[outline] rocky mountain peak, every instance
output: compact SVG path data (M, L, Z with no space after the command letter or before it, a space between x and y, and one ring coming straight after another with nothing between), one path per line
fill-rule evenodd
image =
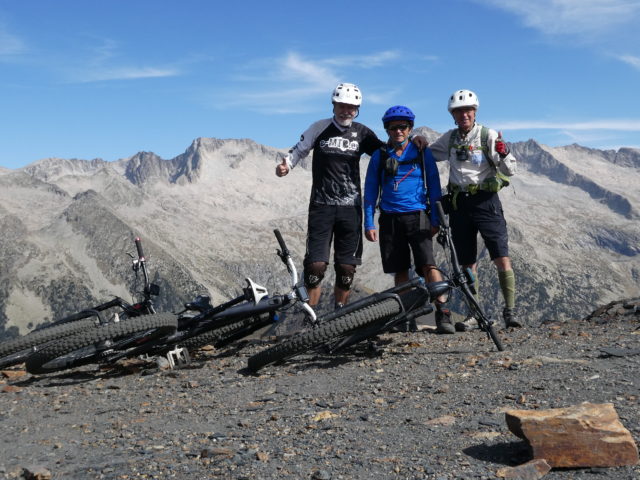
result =
M52 157L40 160L20 169L32 177L47 181L54 181L65 176L79 176L92 175L98 170L110 164L109 162L98 158L92 160L70 159L64 159Z
M126 164L125 173L126 178L132 183L136 185L141 185L153 179L167 179L170 175L173 168L172 162L164 160L152 152L139 152L130 158Z
M525 142L518 142L511 144L511 150L519 161L520 166L535 174L543 176L554 182L579 188L590 195L594 199L608 206L612 211L629 219L639 217L638 208L633 206L625 194L624 189L620 192L616 191L613 185L603 184L608 180L604 177L597 175L596 171L590 171L584 160L576 160L596 155L603 173L607 168L604 161L611 161L603 151L598 151L579 146L573 146L552 148L544 146L532 139Z
M621 166L636 168L640 168L640 149L636 148L629 148L621 147L615 154L614 163Z
M273 155L275 150L258 144L251 139L223 139L199 137L195 139L185 152L169 160L165 160L151 152L140 152L129 159L125 166L125 177L134 184L140 185L157 181L168 183L183 185L196 182L204 178L216 177L224 173L228 168L237 169L246 158L258 158L266 154Z
M130 268L123 253L130 249L133 232L142 235L154 261L154 272L161 271L164 284L162 301L172 302L180 294L189 297L193 285L201 285L215 298L227 300L248 277L272 290L283 286L282 265L276 261L273 228L281 229L299 266L304 256L311 171L299 167L282 179L273 174L280 150L245 139L196 138L182 154L167 160L152 152L141 152L116 162L51 159L0 176L0 333L13 326L50 319L65 313L71 305L84 305L123 290ZM518 280L518 305L528 321L582 314L596 303L633 295L640 280L640 245L638 173L638 150L603 151L576 146L550 147L531 141L510 143L520 167L510 187L500 192L509 228L510 246ZM389 287L389 278L381 273L378 245L365 242L362 268L358 268L357 281L363 290L376 291ZM502 302L490 260L484 254L479 261L484 304L497 311ZM440 135L426 126L415 129L432 141ZM447 168L441 168L442 184L447 184ZM329 274L325 281L329 292L333 278ZM368 159L363 157L361 170L365 173ZM179 278L172 291L165 286ZM123 256L122 268L113 260ZM90 292L77 290L83 284Z

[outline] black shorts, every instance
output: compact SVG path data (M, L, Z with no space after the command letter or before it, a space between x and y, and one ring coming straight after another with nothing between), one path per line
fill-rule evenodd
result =
M384 273L394 273L406 271L411 267L411 252L413 252L415 270L419 275L423 275L422 268L426 265L435 265L430 224L428 215L424 212L397 213L389 213L381 212L379 219L379 238L383 269ZM420 220L420 215L423 215L423 224L421 229Z
M453 240L459 261L463 265L470 265L477 262L477 234L480 233L491 259L509 256L507 227L500 199L497 193L481 191L473 195L462 192L457 195L457 209L450 210L449 217Z
M304 261L305 265L316 262L322 262L329 263L331 243L334 243L334 262L351 265L360 265L363 247L362 240L362 210L360 206L337 206L316 204L312 203L309 207L306 253Z

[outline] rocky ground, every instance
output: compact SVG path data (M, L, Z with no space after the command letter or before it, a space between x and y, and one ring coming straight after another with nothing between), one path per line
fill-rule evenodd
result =
M640 411L638 407L640 359L639 299L604 306L585 319L499 332L508 350L498 353L489 339L478 331L446 336L436 335L428 328L418 332L389 334L381 338L383 353L377 357L359 347L340 356L306 355L266 369L255 376L245 370L248 356L269 345L268 340L251 339L223 350L200 352L189 367L167 371L136 361L116 369L104 370L89 366L59 375L31 376L17 369L6 372L0 387L0 478L19 478L40 472L55 479L207 479L493 479L504 466L514 466L531 459L526 444L509 432L504 419L505 410L564 407L583 402L612 403L637 443L640 438ZM640 479L640 465L629 467L552 470L544 479Z

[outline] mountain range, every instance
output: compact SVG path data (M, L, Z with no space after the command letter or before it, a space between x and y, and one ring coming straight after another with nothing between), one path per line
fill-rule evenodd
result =
M162 287L156 303L158 310L178 310L198 293L209 293L215 303L238 295L247 276L272 291L286 291L286 271L275 254L274 228L280 228L300 271L304 254L308 200L311 183L310 160L304 162L284 178L275 177L274 168L283 151L245 139L196 138L182 155L166 160L148 151L117 161L48 158L16 170L0 169L0 337L25 333L35 326L119 295L129 300L141 287L141 279L136 280L128 254L136 251L132 240L138 235L142 240L153 281ZM531 140L509 145L520 164L511 185L500 193L509 229L511 255L516 273L518 314L529 323L566 318L581 318L599 305L622 298L638 296L640 281L640 149L625 148L610 152L574 145L552 148ZM360 295L392 286L392 278L382 273L377 245L366 242L363 261L356 275L356 292ZM502 310L496 275L485 253L480 260L481 301L491 314ZM440 134L426 127L415 129L432 141ZM441 164L441 180L446 185L447 165ZM360 169L363 176L369 159L363 158ZM334 278L328 274L324 287L331 287Z

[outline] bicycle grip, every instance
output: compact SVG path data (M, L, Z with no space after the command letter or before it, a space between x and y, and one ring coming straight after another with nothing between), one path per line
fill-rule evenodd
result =
M287 247L283 238L279 230L278 229L274 229L274 233L278 242L280 247L283 254L287 254L289 253Z
M140 258L144 258L144 254L141 242L141 239L138 237L135 238L135 243L139 259Z
M444 211L441 201L437 201L436 204L440 221L442 225L446 228L449 228L449 223L448 218Z

